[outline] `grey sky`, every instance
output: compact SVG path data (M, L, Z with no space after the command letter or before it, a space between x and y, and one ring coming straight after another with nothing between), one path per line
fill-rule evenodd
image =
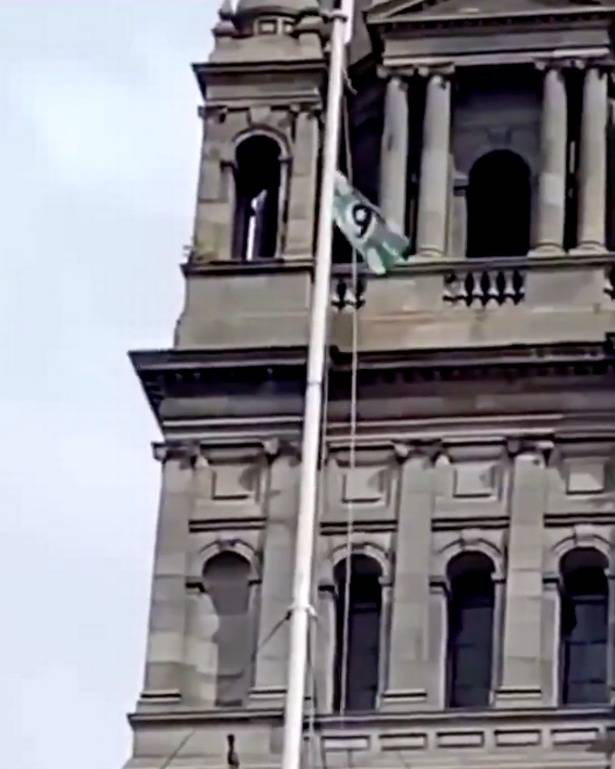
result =
M190 240L199 146L198 96L188 64L207 55L216 0L0 0L0 145L1 343L4 359L0 381L0 487L2 506L0 518L0 654L2 767L24 769L118 769L128 755L129 737L123 714L133 706L141 681L150 574L159 478L148 444L158 433L125 355L129 348L169 346L182 295L180 275L181 246Z

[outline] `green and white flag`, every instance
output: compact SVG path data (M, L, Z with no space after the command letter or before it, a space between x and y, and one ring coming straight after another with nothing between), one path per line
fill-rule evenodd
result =
M338 172L336 177L334 203L334 219L336 224L355 250L360 253L372 272L379 275L385 274L397 265L409 260L411 244L407 238L395 230L387 223L379 209L370 202L360 193L352 187L344 175Z

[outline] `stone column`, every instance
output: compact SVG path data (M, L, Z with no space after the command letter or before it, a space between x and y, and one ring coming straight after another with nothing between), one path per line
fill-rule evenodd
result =
M445 255L446 249L448 193L451 109L451 84L449 76L439 73L429 75L427 85L420 181L417 235L417 251L419 255L427 257L441 257Z
M193 459L181 450L174 451L164 445L155 448L155 457L163 463L161 496L158 519L145 671L145 679L142 699L177 700L181 698L184 669L184 644L187 604L186 582L188 550L189 520L194 498L193 479Z
M254 685L250 695L251 706L260 707L282 707L286 685L288 650L288 623L284 622L266 642L274 627L285 618L291 605L294 547L294 535L298 496L298 484L297 461L295 457L280 454L271 460L265 509L266 521L258 639L260 649L256 661Z
M292 152L291 175L287 188L289 188L287 232L284 247L284 256L295 259L304 259L313 258L316 202L317 167L319 140L319 123L317 115L313 111L300 110L296 117L295 128L295 139ZM280 215L282 220L285 210L286 200L280 197Z
M385 104L384 132L382 138L380 176L380 207L387 221L401 233L406 231L407 170L408 166L409 114L407 84L397 76L392 76L387 85Z
M398 517L393 601L391 623L390 651L387 686L383 696L383 707L390 710L406 710L413 707L424 707L426 702L429 660L429 576L431 545L431 524L434 501L434 478L432 463L428 457L420 455L407 456L408 448L400 445L397 452L401 462L399 474Z
M544 73L542 119L541 124L541 164L536 212L535 242L532 253L541 254L562 253L564 245L565 210L567 160L567 98L565 78L562 69L557 67L548 67Z
M580 252L605 252L606 226L606 183L607 161L607 125L608 115L607 72L596 66L589 66L585 74L583 93L583 107L581 131L579 172L578 179L579 213L578 245L576 250Z
M541 675L543 589L542 567L543 559L543 526L547 489L547 478L542 454L536 449L530 448L521 450L514 460L509 517L510 521L506 597L503 639L502 680L496 696L496 703L503 707L524 707L530 704L540 704L542 700Z

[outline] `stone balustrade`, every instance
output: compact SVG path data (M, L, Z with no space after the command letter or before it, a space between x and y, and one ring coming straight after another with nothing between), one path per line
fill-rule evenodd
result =
M525 270L513 267L508 269L486 268L453 270L444 276L443 301L454 306L460 305L473 306L502 305L506 303L516 305L525 299L525 289L526 275Z

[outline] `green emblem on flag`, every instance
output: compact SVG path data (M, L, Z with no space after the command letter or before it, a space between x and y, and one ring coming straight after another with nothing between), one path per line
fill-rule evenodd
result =
M345 176L338 172L336 177L334 203L334 219L336 224L355 250L360 253L372 272L379 275L385 274L397 265L409 259L411 246L409 240L401 234L393 230L385 220L378 208L368 201L364 196L351 186Z

